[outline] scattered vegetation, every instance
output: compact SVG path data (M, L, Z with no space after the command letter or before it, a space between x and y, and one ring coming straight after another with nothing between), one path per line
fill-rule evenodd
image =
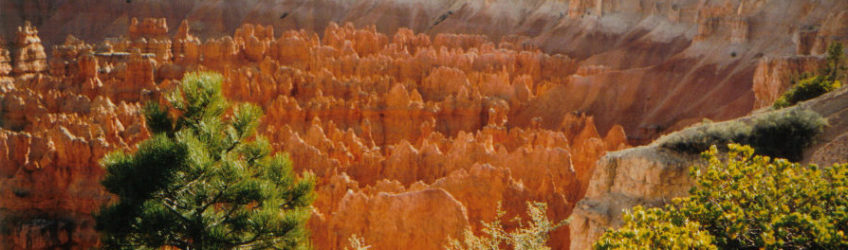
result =
M778 109L788 107L794 105L799 102L811 99L841 87L841 81L830 81L826 80L826 77L820 76L815 76L813 77L805 78L788 90L775 101L773 107Z
M718 145L720 149L725 150L728 143L738 143L751 145L760 153L768 156L785 158L795 161L801 160L805 148L812 144L816 135L820 133L827 121L814 111L797 109L787 109L766 114L756 118L750 122L734 121L719 123L706 122L701 125L681 131L659 139L661 146L675 151L693 154L699 153L709 149L713 145Z
M344 250L366 250L371 248L371 246L366 244L364 238L360 237L355 234L353 234L348 238L348 242L349 246L344 248L346 249Z
M183 249L284 248L288 249L305 247L308 241L305 223L310 215L309 207L313 199L314 182L310 176L298 179L293 175L290 161L283 155L270 155L271 150L268 141L254 133L263 112L255 105L241 104L232 109L221 93L221 76L213 73L191 73L186 75L177 89L167 95L168 106L164 107L155 103L148 104L145 109L148 128L154 133L153 137L141 143L135 153L113 152L101 160L107 172L102 183L109 192L116 195L120 200L102 208L96 216L98 230L102 232L102 241L106 249L160 248L166 246Z
M776 100L773 107L777 109L792 106L799 102L811 99L839 88L842 87L841 80L844 80L844 74L846 70L844 53L844 49L842 43L832 43L828 48L826 63L817 76L808 76L808 74L802 74L809 77L804 78L794 85Z
M520 223L520 218L513 218L519 222L520 227L512 232L507 232L501 223L501 220L505 213L498 203L498 211L496 219L491 222L482 222L484 236L476 236L469 229L465 233L463 241L453 240L450 245L445 248L449 249L490 250L502 249L502 247L509 247L506 249L525 250L534 250L551 249L545 245L549 237L549 233L566 224L566 220L556 223L551 222L546 216L547 206L545 203L537 202L527 202L527 213L530 218L530 223L525 226Z
M618 230L606 232L593 246L597 249L763 249L848 249L848 164L836 164L830 167L804 166L784 160L754 155L754 148L732 144L726 156L721 158L716 146L703 154L707 166L692 166L690 173L696 181L696 186L690 191L691 197L675 199L663 208L635 208L624 216L624 225Z
M825 67L821 69L820 75L824 76L826 80L831 81L837 81L844 80L846 75L845 74L846 70L848 70L848 65L846 65L846 60L845 56L844 45L838 42L834 42L828 46L828 48Z
M679 211L672 208L665 209L655 208L645 208L637 206L630 211L625 212L623 216L623 226L616 230L606 232L594 246L595 249L717 249L713 242L714 237L708 232L701 230L701 225L695 221L690 220L681 215Z

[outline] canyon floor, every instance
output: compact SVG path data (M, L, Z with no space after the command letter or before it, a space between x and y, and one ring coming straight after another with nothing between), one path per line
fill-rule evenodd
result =
M848 3L841 1L742 0L724 1L657 0L563 1L544 0L390 1L294 1L107 1L103 0L27 1L0 0L0 89L0 249L86 249L99 243L91 214L113 199L99 183L105 172L98 162L108 151L131 150L150 135L141 112L143 103L160 100L189 71L215 71L224 75L223 91L230 101L256 103L266 112L258 132L267 137L276 151L288 153L297 172L309 171L317 175L317 197L308 226L315 249L342 249L354 233L376 249L439 249L469 228L480 234L481 222L494 220L500 203L508 218L524 215L528 200L548 203L547 217L559 221L573 216L572 224L554 231L548 244L554 249L583 249L607 227L617 225L620 209L637 204L655 204L686 193L688 158L659 150L651 141L706 119L725 121L761 112L789 87L794 76L821 67L825 48L832 42L848 42ZM844 161L846 139L843 112L846 106L845 88L805 105L831 119L831 126L805 157L812 162ZM519 222L509 220L504 226L515 229Z

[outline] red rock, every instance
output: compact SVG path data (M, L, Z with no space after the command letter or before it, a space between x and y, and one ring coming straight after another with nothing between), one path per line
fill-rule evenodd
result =
M235 102L252 102L264 107L266 115L259 129L271 142L275 150L288 152L297 171L312 171L318 178L318 198L314 204L314 218L309 222L315 246L330 248L344 246L352 233L365 237L367 243L381 249L392 249L412 243L426 249L442 247L449 237L458 238L467 227L479 233L481 220L493 220L497 203L501 201L508 217L523 215L527 200L548 202L550 218L566 219L586 184L584 178L606 150L627 147L623 129L619 126L602 140L591 117L583 115L564 119L561 130L544 130L541 119L531 128L514 127L516 114L537 98L546 85L562 84L562 77L547 75L549 71L576 71L576 64L570 58L523 50L507 41L500 50L482 36L442 35L431 43L428 36L402 30L391 41L373 28L356 29L350 24L328 28L323 39L307 31L290 31L275 39L272 27L244 24L232 37L214 38L202 43L190 33L188 22L182 23L172 41L165 38L167 26L156 19L135 24L129 32L135 39L94 46L72 38L54 50L49 76L34 72L29 84L0 97L3 119L0 161L5 162L0 172L14 174L1 190L51 190L19 198L11 191L1 194L17 202L0 206L30 220L57 220L24 213L28 209L37 208L69 216L78 227L71 231L61 231L64 236L35 234L34 230L24 226L0 240L4 246L52 246L63 243L81 247L96 246L97 242L89 214L109 198L96 182L103 174L96 162L112 149L129 149L149 135L138 112L145 100L155 100L189 69L213 69L224 74L223 93ZM558 237L550 246L567 246L568 238ZM517 222L507 222L508 229L516 228Z
M22 27L18 27L17 36L15 42L16 50L14 54L14 58L15 64L12 72L18 77L31 77L33 74L42 72L47 70L46 54L38 36L38 30L28 22Z
M767 58L761 59L754 74L753 87L755 98L755 108L759 108L771 106L780 96L784 92L791 86L793 80L800 81L799 76L803 73L815 73L819 67L824 66L824 61L822 57L808 56L801 56L799 57L789 57Z
M0 88L5 89L11 85L13 80L10 76L12 69L11 59L9 51L6 47L6 42L0 37Z
M168 29L167 22L165 18L144 18L140 23L137 18L132 18L128 30L128 35L131 40L135 40L143 37L148 38L164 38L168 36Z
M0 210L4 210L4 218L16 229L0 235L0 244L4 248L50 248L64 245L82 247L95 246L98 241L91 214L110 198L98 182L103 173L98 163L105 154L117 148L126 148L139 142L148 136L139 113L139 105L122 103L118 107L97 92L89 93L86 88L64 85L64 90L48 86L63 86L64 82L84 78L97 80L97 63L90 54L78 55L78 65L55 77L41 78L47 80L41 85L31 85L5 92L0 98L0 111L3 121L0 131L0 197ZM93 102L87 95L98 95Z
M224 64L230 62L228 61L235 57L237 52L236 45L231 37L227 36L221 39L216 39L208 40L201 45L201 56L203 59L203 64L214 69L222 69L226 66Z
M97 242L87 209L100 203L96 187L96 162L83 163L85 158L96 159L114 148L130 148L148 136L137 110L142 101L153 99L174 85L184 72L213 69L225 75L224 93L235 102L254 102L267 111L260 129L278 151L289 151L296 169L313 171L318 177L320 196L311 225L315 246L334 248L344 245L348 234L336 234L336 226L378 242L379 246L396 246L394 241L380 242L390 221L364 222L369 211L356 204L372 204L379 195L409 195L426 190L446 190L466 213L471 229L480 230L476 220L492 218L495 201L502 200L509 217L522 213L525 200L547 201L551 218L567 218L576 199L580 199L597 158L609 151L649 142L657 136L706 118L721 120L737 117L770 103L785 88L788 76L813 66L802 62L761 59L797 53L819 55L828 44L845 37L845 1L740 2L736 1L643 2L577 0L516 2L486 1L457 6L435 1L383 1L370 5L323 1L300 4L286 2L134 1L131 9L123 1L101 1L96 4L77 4L73 1L27 2L0 7L0 32L14 40L7 57L0 48L0 131L6 144L0 143L0 172L7 173L0 189L5 191L0 209L38 209L71 219L80 227L55 234L30 222L1 240L0 248L67 246L88 248ZM24 25L17 37L14 33L26 18L36 22L46 45L57 45L49 64L34 28ZM23 199L6 189L31 186L46 190ZM567 245L570 239L560 229L549 244L557 250ZM437 240L459 231L451 228L415 236ZM74 41L63 45L68 33L91 42L121 36L93 46ZM434 227L429 221L414 216L405 226ZM182 22L171 38L167 22ZM55 221L59 219L24 216L26 221ZM134 16L159 16L165 19L128 19ZM487 185L467 186L469 179ZM83 53L91 46L94 59ZM235 4L242 12L226 11ZM403 199L386 197L386 204Z
M123 82L110 82L109 85L112 97L118 100L135 101L142 100L142 91L153 91L156 87L154 80L154 70L157 64L155 60L141 53L136 48L130 55L126 65Z
M817 32L816 38L814 43L810 49L811 54L816 55L822 55L827 53L827 49L830 44L834 42L838 42L845 43L847 40L844 35L848 34L848 15L848 11L842 10L829 13L823 22Z
M200 59L200 49L201 43L199 39L189 33L190 31L188 21L184 20L179 27L177 33L176 33L172 42L173 46L174 61L179 64L190 66L192 66L198 63Z
M428 189L421 191L398 194L380 193L371 197L358 193L349 192L342 201L334 217L339 222L332 226L334 233L339 236L336 244L330 247L341 248L347 245L347 238L354 234L364 238L365 242L376 249L433 249L440 248L448 244L448 238L459 239L468 225L466 211L462 205L448 193L440 189Z

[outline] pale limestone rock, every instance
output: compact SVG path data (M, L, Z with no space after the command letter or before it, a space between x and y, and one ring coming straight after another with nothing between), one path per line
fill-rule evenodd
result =
M689 168L693 159L663 150L654 145L649 145L610 153L600 159L589 182L585 198L578 202L571 216L570 231L571 244L569 249L589 249L592 245L606 230L620 226L622 212L636 205L641 205L650 207L663 205L673 198L688 195L688 191L694 184L689 175Z

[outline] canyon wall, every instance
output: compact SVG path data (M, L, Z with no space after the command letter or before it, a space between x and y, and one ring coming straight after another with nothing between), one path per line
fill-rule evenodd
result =
M133 19L125 37L91 45L70 35L61 45L55 45L48 61L35 27L22 26L12 53L17 57L2 68L24 69L5 73L11 78L0 96L2 123L0 134L2 237L0 243L4 249L85 248L99 244L91 213L114 198L98 184L104 173L98 161L111 150L133 150L136 143L150 136L140 113L141 103L161 100L162 93L174 87L186 71L214 70L224 75L223 93L234 102L254 102L266 110L260 130L272 143L274 150L288 152L298 172L307 170L318 176L317 198L309 225L313 244L320 249L341 249L355 233L377 249L393 249L413 243L415 249L440 248L469 228L479 233L481 222L494 220L499 202L509 217L523 216L528 200L549 203L548 215L554 220L564 220L583 193L596 160L607 151L628 148L626 134L620 125L599 133L590 114L568 114L556 129L545 129L536 118L526 127L508 126L520 110L552 86L563 84L564 79L550 72L577 72L577 63L567 56L551 55L504 40L497 45L477 35L442 34L433 37L402 29L390 36L375 31L374 27L358 29L351 24L328 26L322 37L308 31L288 31L276 37L271 27L247 24L235 30L234 35L202 41L192 34L189 23L184 21L170 37L165 19ZM558 230L550 244L558 249L568 245L568 228ZM515 228L518 222L510 221L505 226Z
M802 80L803 73L816 74L825 63L824 56L787 56L785 57L770 58L768 57L761 59L755 71L753 83L753 89L755 96L755 108L771 107L782 93L791 87L792 84Z
M829 42L848 41L848 28L845 24L847 3L842 1L744 0L533 0L527 1L491 0L387 1L378 0L356 1L327 0L313 1L288 0L202 1L109 1L105 0L37 1L7 1L2 2L2 32L9 38L26 19L41 29L47 47L61 43L69 33L91 42L124 35L134 17L164 17L168 34L174 35L182 20L188 20L193 32L202 40L232 34L243 22L270 26L275 34L298 29L317 32L322 39L323 32L330 24L352 22L356 28L372 25L380 33L393 34L404 28L433 36L446 33L479 34L493 41L507 41L521 48L538 48L547 53L566 55L578 61L581 67L605 66L608 70L569 79L570 84L559 85L520 112L520 119L510 122L517 126L528 126L531 118L540 117L544 128L555 129L567 112L584 112L593 114L601 132L617 124L623 125L632 143L643 144L660 135L684 127L705 117L715 120L725 120L741 116L758 106L752 80L761 59L800 55L821 55ZM587 98L562 98L577 93ZM567 78L570 72L552 72ZM680 107L683 102L693 104Z
M652 207L662 206L673 198L687 195L694 183L689 177L689 166L695 162L696 157L677 154L653 145L639 147L612 153L602 158L592 176L585 198L580 201L575 208L570 223L571 249L591 249L595 241L609 229L621 226L622 222L622 212L637 205Z
M662 147L658 142L647 145L609 153L600 159L590 179L585 197L575 205L570 224L570 249L588 249L606 230L622 226L622 211L637 205L648 207L661 207L676 197L687 196L694 183L689 174L689 168L697 164L706 164L698 155L678 153ZM848 122L848 88L843 87L808 101L802 102L792 108L812 110L828 120L828 126L813 140L813 144L806 149L802 163L811 163L827 166L848 161ZM774 110L760 110L754 114L714 125L719 127L731 123L748 123Z
M106 153L115 149L132 150L137 142L149 136L139 112L141 103L159 100L187 71L214 70L225 75L224 92L233 101L258 103L267 113L259 131L269 138L275 150L288 152L298 171L310 171L319 176L313 217L309 223L313 242L318 249L341 248L354 233L379 250L411 245L421 249L437 248L469 227L479 233L480 221L493 219L498 201L510 217L522 215L527 201L547 201L551 219L565 219L585 193L605 212L594 215L579 206L576 214L608 219L604 223L577 222L552 234L551 247L585 246L602 228L613 224L619 207L602 198L610 190L628 191L625 201L661 200L678 192L655 194L647 191L677 169L664 167L662 154L634 161L604 159L593 174L597 160L607 152L627 148L629 144L645 144L660 135L702 120L728 120L769 104L788 85L794 75L815 66L828 43L846 40L845 1L736 0L732 1L657 0L405 1L258 1L108 1L104 0L26 1L0 0L0 34L12 40L0 39L0 191L1 248L84 248L98 244L90 213L112 198L97 183L104 173L97 161ZM836 136L816 154L825 161L842 152L845 136ZM626 173L637 180L624 186L589 180L601 176L607 179Z

